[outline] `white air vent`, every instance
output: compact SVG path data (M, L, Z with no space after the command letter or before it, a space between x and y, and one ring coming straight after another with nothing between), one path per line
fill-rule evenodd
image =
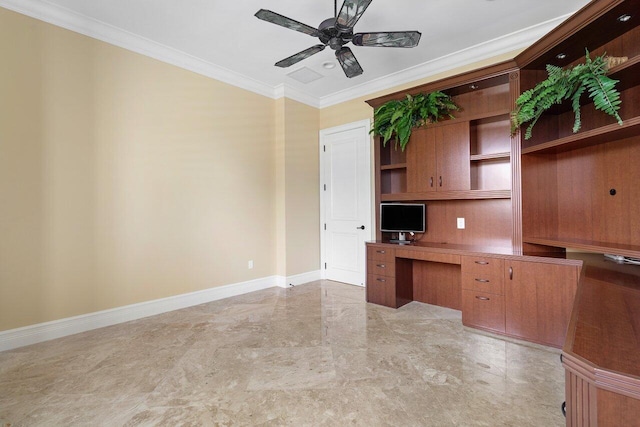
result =
M302 83L306 84L324 77L324 76L306 67L303 67L299 69L287 74L287 76Z

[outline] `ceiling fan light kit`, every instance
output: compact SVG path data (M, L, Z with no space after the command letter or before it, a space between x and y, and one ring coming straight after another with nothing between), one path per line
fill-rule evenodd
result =
M355 25L369 6L372 0L345 0L339 12L337 10L337 2L334 1L335 17L324 19L317 29L305 24L271 11L262 8L254 15L259 19L318 38L322 42L275 63L275 66L286 68L322 51L328 46L335 51L335 55L348 79L362 74L363 70L350 48L344 45L351 43L356 46L375 47L397 47L408 48L417 46L421 37L421 33L417 31L405 31L354 33L353 30Z

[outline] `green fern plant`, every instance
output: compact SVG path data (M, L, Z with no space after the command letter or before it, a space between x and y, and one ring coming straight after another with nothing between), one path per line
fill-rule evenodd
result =
M567 69L551 65L546 66L548 78L538 84L533 88L522 93L516 101L516 110L511 114L512 134L515 134L522 124L530 123L525 132L525 139L531 139L533 127L544 112L555 104L560 104L566 100L570 100L575 119L573 129L574 134L581 128L581 121L580 98L586 92L593 101L595 108L616 118L618 123L622 125L622 120L618 113L621 103L620 94L615 87L618 81L607 77L608 67L605 55L591 59L587 50L584 64L580 64Z
M377 108L374 112L374 122L371 133L382 136L384 145L395 136L395 149L399 145L403 152L408 142L413 128L436 122L444 117L455 118L450 112L460 110L450 96L440 91L436 91L428 94L407 95L405 99L390 101Z

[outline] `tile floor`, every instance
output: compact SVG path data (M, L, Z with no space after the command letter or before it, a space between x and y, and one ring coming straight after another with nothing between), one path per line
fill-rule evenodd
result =
M364 303L364 288L324 281L287 289L274 288L0 353L0 426L281 426L564 426L559 404L563 401L564 377L557 351L523 345L479 334L461 326L460 312L414 302L397 310Z

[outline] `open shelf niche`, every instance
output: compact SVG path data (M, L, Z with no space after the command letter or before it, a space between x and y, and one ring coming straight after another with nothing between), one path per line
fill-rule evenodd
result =
M581 99L582 127L577 133L572 132L574 117L569 102L551 109L542 116L535 126L531 140L522 140L522 177L523 243L553 251L570 248L600 253L611 253L639 258L640 254L640 185L640 110L640 17L636 15L640 7L640 0L593 4L604 9L591 20L564 26L571 29L570 37L560 38L554 46L552 36L545 52L539 53L526 51L515 59L522 67L520 74L521 91L527 90L546 77L545 64L552 64L565 67L583 62L586 48L592 58L606 53L609 56L627 58L623 62L611 68L608 76L617 80L622 102L619 112L624 124L619 125L614 118L601 111L596 111L590 98L585 94ZM631 19L622 19L627 14Z

